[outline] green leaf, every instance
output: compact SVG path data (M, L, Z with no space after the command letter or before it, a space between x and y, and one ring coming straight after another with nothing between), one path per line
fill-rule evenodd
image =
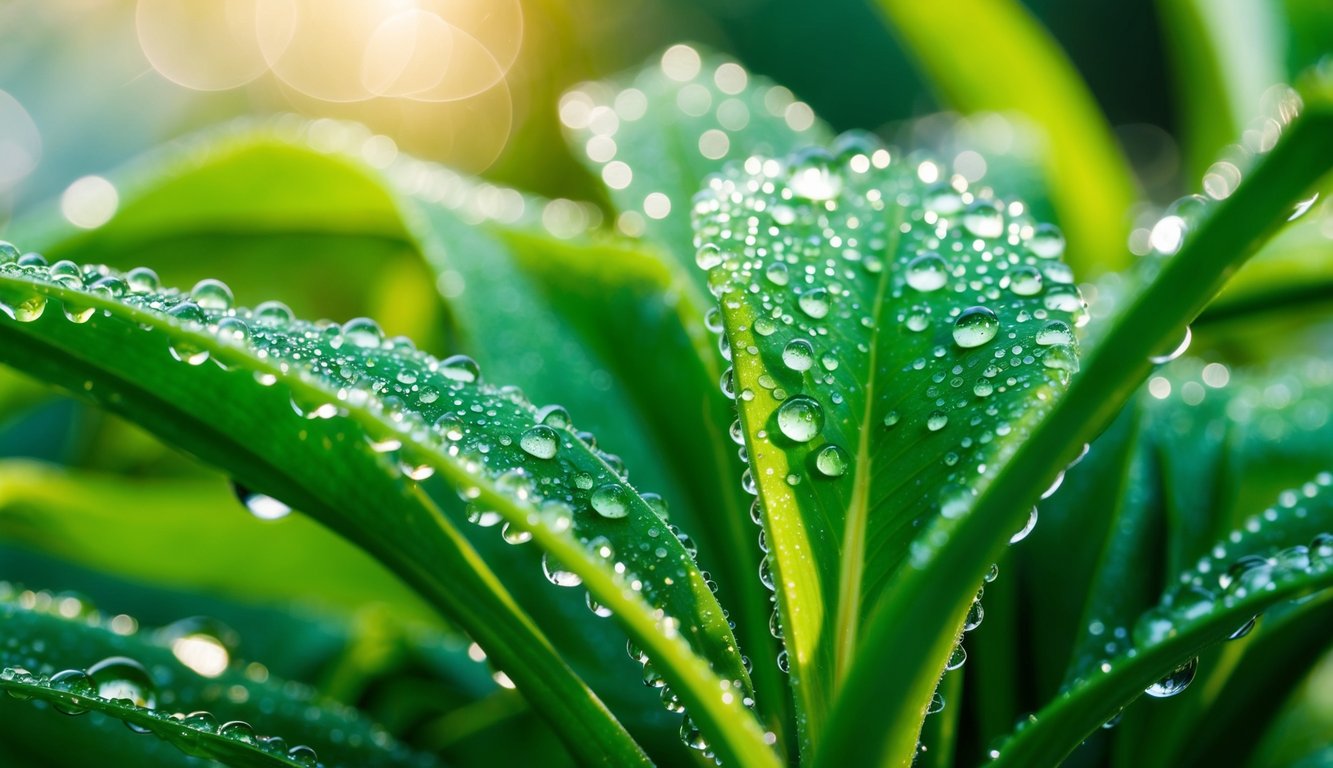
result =
M1333 164L1333 102L1325 85L1309 89L1306 113L1283 127L1283 137L1271 151L1260 154L1245 181L1227 199L1192 210L1188 221L1179 215L1164 224L1182 236L1162 240L1174 254L1145 260L1140 288L1119 307L1107 291L1099 294L1100 332L1066 394L1031 431L1001 467L989 466L985 487L970 510L952 521L920 567L903 571L892 592L873 609L864 634L863 647L833 715L834 730L820 755L825 764L909 761L916 745L915 722L947 661L952 633L964 623L976 588L1038 496L1053 481L1056 468L1072 459L1109 423L1160 356L1179 348L1185 324L1197 315L1235 266L1249 256L1287 214L1309 185ZM878 739L867 739L849 714L873 702L894 702L893 711L883 713L892 726ZM1290 120L1300 99L1290 95L1278 117Z
M1194 567L1181 574L1156 607L1139 617L1132 630L1132 647L1122 646L1087 673L1075 679L1066 691L1035 716L1035 723L1023 729L998 750L996 765L1055 764L1144 690L1157 697L1176 695L1193 680L1200 650L1245 628L1252 617L1283 601L1300 599L1333 585L1333 487L1333 475L1322 473L1312 482L1283 496L1276 505L1247 520L1245 525L1220 542Z
M660 245L700 289L703 283L694 267L691 222L691 203L706 177L730 162L753 156L782 154L828 138L828 131L788 89L750 73L735 62L680 43L663 52L659 66L646 67L626 84L588 83L565 94L561 101L561 114L576 153L602 179L617 213L616 228L632 236L642 236Z
M817 742L834 692L849 672L866 611L919 556L908 545L942 508L947 522L968 506L978 487L976 468L1004 461L1077 367L1073 330L1083 306L1060 255L1064 239L987 192L923 185L914 165L892 160L890 150L849 136L829 156L816 151L732 170L713 182L696 204L700 257L722 309L719 319L734 366L725 386L734 388L750 465L745 482L759 496L786 647L808 745Z
M1060 223L1070 239L1069 261L1080 275L1090 276L1127 267L1129 254L1124 247L1129 230L1126 214L1136 199L1135 181L1094 99L1054 39L1017 1L957 0L940 5L901 0L878 0L877 5L944 101L962 112L992 111L1021 113L1044 133L1046 176Z
M70 323L54 310L36 323L3 322L6 358L37 375L79 390L92 381L91 394L158 432L227 467L246 485L276 495L361 543L403 576L475 639L556 725L573 750L594 759L640 759L597 700L572 675L499 585L436 503L459 521L465 514L453 492L426 491L404 474L423 477L432 469L469 496L479 521L507 518L517 538L525 531L587 583L597 600L616 611L680 696L710 731L720 730L718 710L742 710L743 693L720 697L721 686L704 662L689 654L686 638L721 666L730 662L742 684L745 676L719 609L705 610L712 597L679 543L639 497L617 483L606 463L564 428L552 442L563 443L562 460L526 476L518 468L535 461L524 452L521 434L536 427L537 410L512 394L475 384L470 360L435 361L402 342L386 342L369 321L319 327L290 320L285 310L269 305L260 317L224 309L216 285L199 289L195 298L216 308L205 310L178 293L126 293L122 282L90 292L51 283L49 269L9 266L0 284L6 304L27 320L38 302L58 300L79 323ZM581 472L619 489L628 519L603 521L587 509L588 490L579 489L577 514L552 500L544 517L537 507L541 478L575 494L574 476ZM600 541L584 545L575 536L608 536L620 556L645 572L637 578L642 591L672 610L655 612L632 586L634 573L616 574L602 558ZM338 473L328 475L323 457L343 444ZM447 408L461 420L433 426ZM679 637L660 631L667 624L679 627ZM218 412L218 402L235 403L235 409ZM141 388L146 376L154 382L152 394ZM447 435L463 432L461 446ZM712 731L721 751L729 745ZM401 457L388 449L406 444ZM656 537L656 547L636 548Z
M143 733L153 733L188 754L218 760L230 765L263 768L270 766L430 766L435 761L423 755L415 755L349 708L315 698L309 688L271 677L262 665L231 660L224 632L191 619L153 631L139 628L130 616L103 617L80 597L17 589L5 582L0 589L0 622L8 642L0 655L0 685L13 699L45 701L65 715L106 714ZM22 736L11 733L6 741L22 740Z

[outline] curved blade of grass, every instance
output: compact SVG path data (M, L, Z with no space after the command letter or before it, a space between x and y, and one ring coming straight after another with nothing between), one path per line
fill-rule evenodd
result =
M93 607L72 596L20 590L0 583L0 623L8 642L0 654L0 688L14 698L43 700L67 715L100 712L144 733L153 733L190 755L218 760L234 766L310 768L315 765L357 767L435 765L428 756L413 754L348 707L316 699L310 689L256 672L247 673L243 662L216 665L227 657L224 642L201 625L174 625L155 632L136 629L129 617L102 618ZM128 659L105 675L96 669L101 659ZM56 675L66 669L92 672L92 679Z
M674 292L657 262L636 250L581 240L567 244L558 238L586 229L585 208L566 201L540 201L401 155L386 168L365 155L370 133L360 126L326 121L311 123L287 119L256 124L244 123L199 135L183 146L156 152L113 177L127 199L119 215L92 236L80 232L55 244L62 255L127 257L139 249L164 255L156 262L179 273L178 248L210 260L253 258L252 241L363 257L351 273L388 266L379 252L423 253L441 272L439 287L461 328L460 337L498 379L519 383L535 398L562 404L641 475L651 489L696 486L688 478L730 475L719 434L685 416L705 413L695 397L723 409L714 375L683 367L679 377L656 377L651 388L639 386L641 372L605 339L609 329L648 329L679 345L681 335L703 340L702 319L694 319L695 332L684 329L686 315L648 311ZM632 665L603 663L625 640L612 626L589 625L582 600L552 600L534 562L485 531L475 531L469 539L565 657L640 738L660 739L669 719L648 691L618 685ZM556 309L534 285L559 267L563 276L588 275L587 284L614 295L635 290L649 300L633 317L612 317L605 327L586 327L585 316L601 308L605 297ZM717 516L718 496L706 498L709 515L695 514L687 499L672 498L676 522L697 533L716 575L737 584L756 570L755 557L711 536L698 520L740 520L743 513ZM393 315L414 315L399 328L428 322L435 314L415 312L415 293L409 289L384 298ZM699 430L711 435L717 451L701 473L694 441ZM296 268L295 283L304 283L312 267L282 253L280 264ZM265 186L256 199L270 207L256 212L244 194L256 178ZM202 189L226 198L217 208L198 203ZM751 641L746 649L762 662L774 653ZM738 505L735 483L727 482L722 500ZM635 386L615 387L609 373L634 380ZM779 686L770 679L767 698L780 703ZM557 247L564 256L558 266L546 257ZM312 194L305 185L307 176L320 182ZM711 357L687 352L688 357L712 362ZM321 262L314 269L344 270ZM46 231L31 222L24 231ZM762 630L762 620L745 624ZM416 287L436 281L416 279Z
M1152 368L1149 358L1177 348L1185 324L1196 316L1230 273L1263 242L1310 185L1333 165L1333 102L1327 84L1309 91L1306 112L1288 126L1276 146L1261 159L1236 191L1192 220L1178 252L1166 260L1148 262L1149 276L1133 298L1102 323L1103 332L1064 397L1032 431L986 487L969 512L952 520L941 520L923 535L943 540L915 569L907 570L872 613L864 633L863 648L837 704L820 765L907 763L915 750L919 718L950 653L955 629L963 624L976 586L1032 504L1053 479L1053 469L1077 456L1081 447L1106 425ZM883 715L890 725L877 740L852 725L855 718L838 714L862 710L872 702L892 702Z
M904 0L879 0L876 4L944 101L963 112L1010 111L1021 113L1044 132L1048 147L1045 156L1046 177L1059 221L1070 241L1069 261L1078 274L1088 277L1128 266L1128 254L1122 246L1130 232L1127 214L1137 195L1133 176L1093 98L1053 38L1020 3L1009 0L960 0L930 4Z
M494 626L478 627L473 611L422 578L449 552L428 551L447 542L461 554L469 552L443 513L471 517L484 525L505 520L518 541L529 535L547 555L552 582L583 583L642 647L719 752L736 760L761 762L772 753L752 747L742 759L737 743L763 744L763 734L744 708L749 683L725 619L683 545L645 502L606 464L606 459L576 436L561 412L540 413L518 393L478 384L475 364L467 359L436 360L403 341L387 340L365 319L341 326L300 323L281 311L255 314L216 307L207 311L177 291L129 293L120 298L53 282L48 269L12 267L0 279L0 292L19 318L26 318L23 301L60 300L69 314L91 306L83 324L58 319L3 323L5 335L42 350L24 357L30 365L73 357L99 368L95 381L116 378L133 386L150 370L160 405L181 409L250 451L265 451L253 433L262 429L277 448L296 454L270 464L318 469L322 463L304 447L327 451L343 443L338 463L360 468L352 498L303 503L313 492L308 486L293 495L297 505L365 545L421 588L482 644L514 682L543 697L547 679L532 679L534 661L512 644L526 634L528 643L542 642L530 629L502 638ZM249 411L218 419L197 393L234 391L247 408L262 408L263 428ZM374 517L355 510L381 508L387 500L353 501L374 487L388 485L404 501L399 512ZM168 434L213 459L213 447L178 429ZM137 407L131 415L158 431L164 427ZM468 554L472 584L488 571ZM568 730L569 711L548 714ZM241 473L248 486L268 490L272 481L257 484ZM465 513L449 486L470 503ZM416 484L434 475L440 488ZM571 743L571 749L587 754L590 745ZM283 498L292 482L275 483Z
M1256 615L1283 601L1303 598L1333 585L1333 475L1322 473L1316 480L1249 521L1217 546L1192 569L1183 573L1157 606L1141 616L1132 631L1133 644L1108 657L1086 675L1075 680L1066 692L1036 715L1036 721L1018 732L997 753L996 766L1055 764L1150 685L1195 657L1202 649L1230 635ZM1241 558L1251 554L1258 558L1247 568Z
M808 153L781 161L752 161L717 178L696 202L696 227L734 371L724 377L734 389L750 465L747 481L760 500L785 641L807 745L817 743L835 690L847 677L865 613L915 557L908 546L920 525L942 508L950 516L971 502L977 467L1003 461L1076 367L1073 328L1082 305L1059 254L1063 240L988 193L923 185L916 165L892 160L890 151L856 136L842 140L837 158Z

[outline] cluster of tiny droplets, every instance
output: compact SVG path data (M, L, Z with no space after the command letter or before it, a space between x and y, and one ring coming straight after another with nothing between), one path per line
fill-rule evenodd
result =
M212 758L215 746L201 735L217 736L286 760L289 764L310 768L324 765L313 748L302 744L289 746L282 737L261 735L250 723L239 720L223 722L209 711L171 711L183 697L201 702L225 699L235 704L258 695L274 697L262 707L285 708L315 726L330 718L329 740L353 749L370 749L395 765L431 766L436 763L429 755L412 753L380 727L364 723L351 707L325 700L314 706L315 694L310 687L287 681L279 687L269 681L268 671L262 664L238 662L233 656L238 640L234 631L217 621L203 617L190 617L145 634L144 642L168 647L175 659L194 674L187 676L163 664L146 665L131 657L116 654L83 668L61 668L50 663L49 657L57 649L40 636L27 637L22 631L11 632L0 647L0 685L15 699L46 698L58 712L72 716L85 715L95 700L109 701L152 719L150 725L130 724L135 733L154 733L187 754ZM12 618L25 611L80 625L118 637L134 637L142 634L138 622L128 615L104 616L84 595L31 590L0 581L0 612ZM215 683L229 668L242 671L247 685ZM197 687L195 696L184 693Z
M664 51L659 66L642 71L632 86L618 90L601 83L582 83L561 97L559 118L580 150L621 205L614 226L629 236L644 235L653 223L688 210L689 200L673 198L672 191L656 187L654 169L636 168L631 157L620 151L622 145L631 145L660 135L664 124L684 137L686 157L680 160L693 170L715 168L721 161L741 157L770 135L785 137L787 142L808 143L816 125L813 110L784 87L768 83L752 75L736 62L706 59L690 45L677 44Z
M293 418L312 425L351 418L353 410L374 414L388 430L365 431L364 447L406 482L426 482L444 465L464 478L455 482L469 521L481 527L499 527L503 540L516 546L530 541L537 526L575 538L593 557L601 559L627 595L639 594L652 605L667 604L672 586L690 583L696 551L689 537L668 521L668 506L658 494L635 492L619 457L599 449L593 434L576 430L566 409L558 405L535 407L515 388L484 385L477 363L462 354L440 360L416 349L408 338L387 338L373 319L359 318L343 323L299 321L285 305L270 300L251 310L236 307L230 288L218 280L205 279L187 293L161 288L156 274L144 267L120 274L102 266L80 266L64 260L50 265L39 254L21 254L9 244L0 244L0 272L65 289L60 300L35 289L24 301L0 305L0 312L21 323L41 319L49 303L57 303L68 320L79 325L94 320L95 301L82 306L78 295L86 294L155 315L196 333L175 334L167 352L189 367L215 364L267 387L294 380L291 399ZM689 632L703 633L656 608L654 614L663 637L689 648ZM240 487L237 493L254 514L271 517L287 513L285 504ZM666 708L679 713L685 708L641 652L630 654L645 665L645 683L661 689ZM560 587L582 585L579 574L547 555L541 560L546 579ZM487 492L520 502L530 511L523 520L507 519L484 502ZM719 695L752 707L754 698L745 676L736 676ZM277 371L229 365L229 348L269 364ZM599 617L611 616L611 610L589 595L588 608ZM691 735L688 741L707 749L703 736ZM683 734L698 734L688 717Z
M744 459L776 449L809 455L777 483L767 483L758 464L749 464L741 486L752 495L789 493L803 483L847 483L856 472L848 425L859 425L861 413L848 415L847 398L864 388L871 345L891 343L914 359L895 371L875 370L875 377L894 377L873 405L870 427L911 442L932 437L950 442L933 456L944 468L946 491L939 497L904 500L920 526L929 517L958 518L970 507L977 479L999 464L1077 369L1075 331L1088 317L1069 270L1060 259L1065 244L1058 230L1032 221L1021 204L997 201L987 189L972 191L960 176L941 182L939 165L927 158L905 162L868 135L853 133L838 138L831 151L809 150L784 159L752 158L712 179L694 205L698 267L708 271L710 288L721 306L706 319L729 362L739 355L762 356L766 372L753 381L738 381L734 368L725 373L720 386L741 408L763 396L777 403L773 425L759 425L749 446L739 419L730 429ZM773 541L762 529L763 503L757 498L751 516L761 525L762 583L775 591ZM910 557L925 560L944 542L917 538ZM748 325L725 328L724 315L738 313L750 309ZM964 628L973 630L982 620L979 591ZM950 670L961 666L966 654L959 646L949 661ZM909 408L917 397L931 406L923 416ZM781 639L781 617L776 610L770 628ZM1035 510L1014 542L1026 535L1035 521Z

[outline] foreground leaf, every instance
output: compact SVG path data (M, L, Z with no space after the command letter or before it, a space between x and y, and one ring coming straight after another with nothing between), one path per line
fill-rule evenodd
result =
M696 206L700 259L721 305L721 324L735 369L723 377L734 390L750 465L745 483L759 496L786 643L808 743L817 742L830 701L853 661L866 612L908 564L910 542L938 511L952 519L969 507L985 468L1004 461L1077 367L1073 333L1083 306L1068 269L1059 259L1064 239L987 192L921 184L915 165L891 158L891 151L853 135L835 147L835 157L813 152L779 161L752 161L712 182Z
M321 327L294 321L283 308L269 304L256 314L232 311L217 284L204 284L189 298L93 269L54 280L64 269L9 264L0 280L0 297L20 321L2 322L7 360L73 389L90 380L93 396L236 472L245 485L271 492L364 543L464 628L557 725L572 749L593 761L639 758L600 705L554 656L436 504L438 500L459 520L467 514L452 493L417 485L434 473L471 502L470 515L484 525L506 520L513 540L535 539L548 554L549 578L559 584L585 583L599 603L615 613L723 755L742 751L729 738L762 745L762 734L744 708L746 675L721 613L683 546L650 507L569 429L561 411L538 412L517 394L480 386L470 359L434 360L400 342L387 342L370 320ZM341 444L341 473L322 477L320 458ZM740 761L763 760L769 750L761 746ZM217 401L239 406L218 419ZM49 300L53 311L39 320L36 308ZM135 384L152 375L152 395ZM109 280L93 292L80 289L86 283ZM695 652L717 665L716 674Z

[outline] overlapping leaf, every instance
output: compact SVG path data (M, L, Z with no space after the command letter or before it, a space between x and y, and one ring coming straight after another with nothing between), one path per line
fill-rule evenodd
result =
M726 739L762 739L757 728L722 730L723 718L753 723L743 708L749 694L739 654L721 613L680 539L598 454L573 433L561 408L538 410L515 392L482 385L470 359L435 360L400 340L385 340L372 321L319 326L293 320L285 308L271 303L254 312L232 310L224 288L212 282L197 287L191 296L155 290L142 272L126 278L99 269L10 263L2 280L5 301L15 318L5 323L8 360L71 387L88 375L93 395L232 469L247 484L295 502L385 559L475 637L529 696L551 694L549 669L538 679L531 653L547 646L536 638L435 504L462 516L456 497L431 483L458 489L473 520L487 526L504 522L512 542L535 538L547 553L548 578L570 586L582 580L598 602L616 614L722 753L740 751ZM360 458L323 479L318 455L344 445L339 455ZM438 580L449 572L474 582L477 593L497 595L488 604ZM576 688L566 688L564 704L600 705ZM153 374L153 413L141 401L144 372ZM220 412L205 404L224 394L237 406ZM572 742L575 751L600 748ZM570 718L551 713L568 728ZM745 758L763 760L764 749ZM608 760L609 744L596 753Z
M1064 238L1024 215L1022 204L994 200L988 191L921 183L917 164L894 156L889 150L853 135L835 146L833 155L813 152L780 160L753 159L713 181L696 204L699 260L721 305L720 324L734 365L725 385L734 388L750 466L745 482L759 496L789 659L806 719L806 738L813 740L834 689L850 664L866 610L914 556L908 545L924 531L962 516L987 477L1043 414L1077 365L1073 334L1084 309L1068 268L1060 260ZM930 548L938 543L926 536L913 546Z

